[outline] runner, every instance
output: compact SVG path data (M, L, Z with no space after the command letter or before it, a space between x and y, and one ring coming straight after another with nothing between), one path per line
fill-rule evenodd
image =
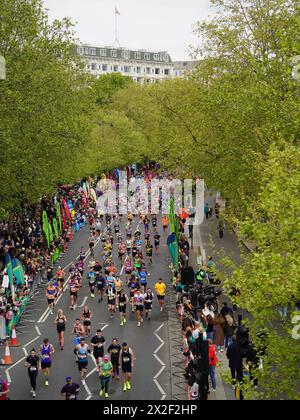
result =
M119 303L120 321L120 325L123 326L125 325L127 321L126 318L126 308L129 301L128 296L125 294L124 289L122 289L119 296Z
M55 301L57 296L58 291L53 282L51 281L50 281L46 289L46 294L48 305L49 310L51 315L53 315L53 309L55 305Z
M157 256L159 253L160 237L160 235L158 233L156 229L154 229L154 245Z
M61 395L67 400L76 400L80 390L80 388L78 384L73 382L72 379L72 377L67 377L66 379L66 383L62 389L61 391Z
M113 368L112 377L116 377L117 380L121 379L120 378L119 363L119 359L121 348L117 338L113 338L112 342L108 348L108 355L109 353L111 357L111 361Z
M63 269L59 266L57 271L56 274L57 280L59 285L60 293L61 294L63 293L64 279L65 273Z
M139 289L139 284L137 278L134 274L132 274L130 279L128 282L128 286L130 290L130 301L132 312L135 312L135 308L134 297L135 292Z
M77 364L78 360L77 355L75 350L76 348L76 346L78 346L80 342L80 339L83 338L85 332L84 329L83 325L81 323L80 319L78 318L75 323L72 331L75 336L73 342L73 343L75 347L74 352L76 356L76 358L75 360Z
M166 233L168 227L169 221L168 217L165 214L162 218L162 220L163 232Z
M150 287L149 289L148 287L147 292L145 295L145 315L148 320L152 319L151 318L152 307L153 303L154 295Z
M133 269L133 264L131 259L127 255L125 262L125 273L127 282L128 282L132 273Z
M99 219L97 220L95 225L97 238L100 238L101 226L101 222Z
M62 310L60 309L57 313L57 315L54 322L56 324L57 328L58 337L60 349L63 350L64 350L64 335L66 327L67 319Z
M53 345L49 343L49 338L48 340L47 338L43 340L43 343L40 348L41 362L41 368L43 372L45 379L45 386L49 386L49 380L50 370L52 363L52 358L55 352Z
M121 366L123 374L123 391L126 391L131 389L131 384L132 370L134 366L134 355L132 349L128 347L127 343L125 341L122 345L122 348L120 352L119 361L119 365Z
M106 285L106 280L102 272L98 272L100 273L96 275L96 281L98 293L98 303L102 302L104 297L104 292Z
M119 298L121 291L123 287L123 283L119 276L118 275L115 279L114 286L115 286L116 294L116 309L120 308L119 307Z
M96 361L98 368L102 360L104 353L105 338L102 336L102 332L101 329L97 329L96 334L92 337L91 342L91 343L93 350L93 355Z
M150 241L150 239L148 239L146 243L146 255L148 262L148 264L152 264L153 246Z
M140 327L142 322L143 322L143 315L144 305L145 295L139 290L137 290L134 295L134 301L136 313L137 321L137 326Z
M95 238L95 237L93 233L92 232L88 240L89 244L90 254L92 258L94 255Z
M32 397L36 399L36 385L38 373L40 366L40 359L36 353L35 349L32 349L30 354L26 359L25 363L25 367L28 368L28 373L30 380Z
M88 364L88 355L90 352L89 346L86 343L84 338L80 338L80 344L75 347L75 354L77 355L78 361L78 369L81 374L83 384L85 381L87 372Z
M166 287L165 282L164 284L161 278L160 278L158 282L155 285L155 289L160 306L160 311L163 311L164 309L164 302L166 290Z
M118 254L121 265L123 265L124 261L124 258L126 250L126 245L124 241L123 240L119 243L118 248Z
M157 216L154 214L152 217L152 227L155 228L157 227Z
M110 318L114 318L115 309L116 299L116 292L114 286L110 285L109 285L106 291L107 297L108 313L109 311L110 317Z
M90 335L91 331L91 322L92 314L88 307L89 306L85 306L83 311L81 315L81 320L83 321L84 331L87 338Z
M79 283L78 279L75 274L71 277L69 285L70 293L70 309L75 310L77 306L77 302L79 287Z
M87 278L89 285L91 299L95 297L95 291L96 279L94 269L91 268L88 274L87 273Z
M144 290L146 290L147 284L147 276L149 276L150 275L145 268L142 268L140 272L139 273L139 279L140 285L144 287Z
M99 395L102 396L104 392L106 398L110 397L109 396L108 392L109 384L113 370L113 366L111 362L110 360L109 362L109 355L105 355L103 360L100 364L100 369L101 389Z

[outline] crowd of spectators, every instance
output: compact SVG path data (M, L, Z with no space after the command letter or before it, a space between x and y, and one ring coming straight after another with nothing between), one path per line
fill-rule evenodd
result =
M52 222L56 216L56 201L65 198L71 203L74 214L81 214L85 212L81 195L78 191L80 185L74 186L66 186L59 189L56 195L49 198L44 196L38 205L30 205L21 212L13 214L5 221L0 221L0 340L4 341L9 333L8 326L12 324L12 319L17 319L20 314L20 309L29 302L32 288L37 279L42 279L47 278L47 271L51 270L53 263L53 256L57 247L60 251L64 251L64 244L68 239L69 232L68 228L63 229L61 234L58 239L54 238L49 247L42 229L42 214L44 210L47 212L49 222ZM12 295L10 287L4 282L6 274L5 257L8 252L12 258L17 258L23 266L25 274L25 280L24 284L20 285L15 284L15 294Z

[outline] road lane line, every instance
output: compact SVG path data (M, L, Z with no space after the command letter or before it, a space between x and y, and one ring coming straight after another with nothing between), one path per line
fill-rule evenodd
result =
M39 336L41 336L41 333L37 325L35 328Z
M28 357L28 353L25 347L23 347L23 351L26 358Z
M8 380L8 383L11 383L12 382L11 379L9 372L12 369L19 364L26 360L26 357L24 357L22 358L9 367L6 371L6 375Z
M85 297L84 298L82 304L77 307L80 308L84 307L85 304L88 298L87 296Z
M165 370L166 366L164 362L157 356L157 354L165 344L164 340L158 335L158 332L166 325L163 323L155 330L154 334L160 343L160 344L155 350L153 354L154 358L160 363L161 367L154 377L153 380L162 395L161 400L165 399L166 397L166 393L163 389L159 382L157 380L164 370Z
M40 335L36 337L24 345L23 349L27 347L40 338Z

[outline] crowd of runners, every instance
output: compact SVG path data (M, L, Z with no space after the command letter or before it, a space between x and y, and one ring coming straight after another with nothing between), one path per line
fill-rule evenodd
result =
M54 323L56 327L58 345L45 338L38 349L33 348L25 363L29 375L32 397L36 397L38 371L42 370L44 377L44 385L48 388L53 358L59 357L56 350L65 351L65 337L69 316L55 306L59 296L69 291L69 311L78 309L78 297L84 285L88 285L91 298L100 305L106 305L110 319L119 318L120 326L126 328L130 312L135 314L137 328L142 327L144 321L150 322L155 295L161 312L164 310L166 286L162 278L155 279L153 290L149 285L150 272L153 260L160 252L161 236L158 229L158 219L156 215L147 216L142 213L134 215L130 212L126 215L109 215L96 210L96 206L91 204L88 213L89 230L88 251L81 250L76 261L65 272L60 266L49 280L45 293L50 314L54 316ZM89 362L92 358L97 367L97 374L100 380L99 387L99 395L109 398L109 387L111 379L122 380L122 388L124 392L132 390L131 377L135 359L133 350L130 345L115 338L107 344L101 329L94 327L100 322L96 314L92 312L88 305L85 305L72 328L75 359L81 378L82 384L85 385L88 371ZM68 376L60 394L68 400L76 399L80 389L79 384L73 382L72 376ZM167 239L168 216L163 216L163 234ZM100 243L100 249L95 247Z

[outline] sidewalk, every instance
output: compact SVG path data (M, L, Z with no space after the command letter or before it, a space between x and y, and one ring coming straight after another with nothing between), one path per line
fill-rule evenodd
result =
M220 271L224 268L217 262L225 255L230 257L238 264L242 262L241 256L247 252L251 252L255 249L255 245L251 243L239 241L235 232L230 226L225 226L224 233L224 237L220 238L217 229L217 220L213 211L213 215L209 219L205 219L199 227L194 226L194 247L191 253L191 264L195 269L198 264L205 264L211 255L217 264ZM221 375L224 373L229 373L228 362L226 355L226 351L217 354L220 365L216 370L217 389L215 393L211 392L209 395L209 400L235 400L235 393L230 384L224 382ZM210 207L214 208L216 201L216 194L212 194L207 191L205 198L205 203L208 203ZM224 295L220 297L219 302L225 301L230 302L229 298ZM240 315L246 316L243 310L236 311L236 318Z

